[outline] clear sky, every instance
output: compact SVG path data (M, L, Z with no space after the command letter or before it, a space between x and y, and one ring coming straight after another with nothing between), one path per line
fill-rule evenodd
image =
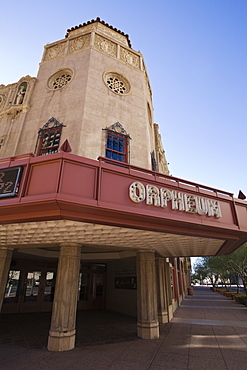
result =
M247 131L247 0L128 0L123 1L103 0L88 1L78 0L51 0L33 1L23 0L21 1L4 1L1 6L0 27L0 84L8 84L16 82L22 77L27 75L36 76L44 45L64 38L67 29L98 17L129 35L133 49L142 51L152 87L155 122L159 124L171 175L232 192L237 196L240 189L247 195L247 151L246 147Z

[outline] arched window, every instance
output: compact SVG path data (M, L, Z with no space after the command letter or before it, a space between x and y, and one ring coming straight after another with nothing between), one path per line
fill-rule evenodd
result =
M105 154L106 158L107 158L123 162L128 162L129 152L129 143L130 137L119 122L117 122L105 129L106 131L106 152Z
M38 156L50 154L58 152L61 135L62 130L63 129L61 128L66 126L61 123L59 123L56 119L52 117L39 131L35 150L36 151Z

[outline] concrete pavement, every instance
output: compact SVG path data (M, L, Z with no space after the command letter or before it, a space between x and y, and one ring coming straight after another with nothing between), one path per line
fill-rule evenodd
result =
M62 369L105 370L137 370L181 369L197 370L210 369L247 370L247 308L217 293L212 292L208 287L195 286L194 291L194 296L187 296L177 310L171 323L162 325L160 338L155 340L144 340L136 337L136 320L127 316L103 312L95 314L82 312L78 313L77 334L77 347L70 352L49 352L46 348L46 343L50 320L50 314L20 314L18 319L16 315L2 315L0 321L0 370L17 369L39 369L50 370ZM90 315L94 325L90 324Z

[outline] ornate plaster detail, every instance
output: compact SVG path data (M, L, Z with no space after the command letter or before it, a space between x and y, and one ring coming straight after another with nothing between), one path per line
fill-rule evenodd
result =
M124 61L126 63L138 69L140 69L140 67L139 56L138 56L133 53L129 51L124 48L121 48L120 51L120 59Z
M156 157L158 164L158 171L162 173L170 175L169 174L168 164L167 162L165 154L165 149L164 151L163 146L161 136L159 133L159 127L155 122L153 126L154 128L155 145Z
M47 85L48 89L52 90L56 90L60 89L64 87L72 80L73 76L73 71L69 68L65 69L63 69L59 70L50 76L48 80Z
M63 43L57 44L53 46L49 47L46 48L46 51L44 61L51 60L64 55L65 51L66 44L64 41Z
M69 45L69 53L72 53L77 51L82 50L90 46L90 34L87 34L70 40Z
M116 122L110 126L105 128L105 130L108 130L116 132L116 133L124 135L129 136L126 131L121 124L122 123Z
M68 38L73 37L90 32L95 30L95 24L89 24L91 25L87 25L76 29L70 30L70 31L67 36Z
M122 35L116 31L112 30L106 26L100 23L97 24L97 29L99 30L106 35L107 35L123 44L127 46L129 46L125 35Z
M95 42L94 46L98 49L107 54L113 57L116 57L117 55L117 45L114 43L96 34L95 37Z
M4 107L7 99L8 93L8 91L0 91L0 112Z
M14 121L18 115L18 114L22 112L22 109L20 109L16 107L12 107L8 110L7 114L11 121L14 122Z
M21 112L26 112L29 108L29 103L34 85L37 79L29 76L22 77L17 83L5 86L2 90L0 86L0 114L1 116L5 114L16 117L17 113Z
M103 79L106 85L110 90L116 94L121 95L125 95L129 93L130 91L130 84L126 78L120 74L116 72L105 72L103 76Z
M14 103L18 105L23 103L27 89L28 84L26 83L28 82L24 81L20 84L19 84L17 92Z
M23 77L18 81L18 85L22 83L23 82L30 82L32 80L36 80L36 78L34 78L29 75L28 75L24 77Z

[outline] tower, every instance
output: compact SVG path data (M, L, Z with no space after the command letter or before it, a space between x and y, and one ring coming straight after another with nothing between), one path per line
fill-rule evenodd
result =
M168 173L167 165L157 126L153 121L153 113L152 94L148 76L142 54L133 50L128 36L98 18L68 30L64 39L45 46L43 55L38 74L36 79L28 76L16 84L0 87L0 105L2 120L0 139L2 143L0 151L0 157L16 155L35 151L36 156L56 152L66 138L69 141L73 154L95 159L101 156L129 163L137 166Z

